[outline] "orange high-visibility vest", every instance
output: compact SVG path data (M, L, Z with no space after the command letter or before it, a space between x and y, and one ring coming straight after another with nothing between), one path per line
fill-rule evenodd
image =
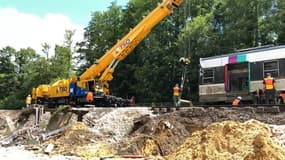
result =
M93 93L94 92L89 91L86 96L86 100L89 102L92 102L94 100Z
M173 87L173 95L175 96L179 96L179 89L180 91L179 87Z
M238 106L240 101L240 100L241 99L235 98L232 103L233 106Z
M267 77L269 78L264 78L265 89L268 90L274 89L273 88L273 78L271 77Z
M29 96L27 97L26 98L26 104L31 104L31 100L32 100L30 96Z

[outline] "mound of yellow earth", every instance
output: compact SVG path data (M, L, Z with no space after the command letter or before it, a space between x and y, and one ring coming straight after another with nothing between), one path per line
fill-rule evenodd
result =
M75 152L77 155L78 156L85 160L99 160L99 157L111 157L115 155L116 153L113 149L111 145L103 142L98 142L95 144L86 146L78 147Z
M252 120L242 123L229 121L219 123L215 123L209 126L203 130L195 132L192 136L186 139L185 143L180 146L176 151L165 158L165 159L170 160L213 160L234 160L232 159L241 160L285 160L285 150L274 142L272 140L270 137L271 134L269 126L258 121Z
M53 153L62 154L76 154L76 149L79 147L85 146L92 143L92 139L95 139L97 135L96 135L92 132L88 130L88 128L85 124L81 122L78 122L69 127L58 137L45 142L47 144L54 144L55 146L55 150L54 148Z

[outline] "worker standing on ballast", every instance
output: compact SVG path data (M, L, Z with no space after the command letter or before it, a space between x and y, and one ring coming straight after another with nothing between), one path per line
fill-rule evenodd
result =
M275 81L273 77L272 78L270 73L265 74L267 75L266 79L265 77L263 83L264 84L265 94L265 98L266 104L269 104L270 100L273 100L273 103L275 103L275 98L276 100L275 93L275 87L274 85Z
M175 107L180 107L180 89L177 83L173 88L173 99Z

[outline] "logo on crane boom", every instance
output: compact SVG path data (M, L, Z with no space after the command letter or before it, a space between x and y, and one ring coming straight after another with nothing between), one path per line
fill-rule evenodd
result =
M116 48L115 52L116 52L117 55L122 49L126 47L130 44L131 40L129 38L127 39L120 45L118 46L120 47Z

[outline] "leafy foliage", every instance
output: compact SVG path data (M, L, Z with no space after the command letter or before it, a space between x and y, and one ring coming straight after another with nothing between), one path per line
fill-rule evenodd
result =
M111 93L118 96L126 97L135 96L138 102L149 102L172 101L172 88L176 83L180 83L184 66L179 63L179 57L191 57L191 63L187 68L185 90L183 94L186 98L197 99L198 88L199 58L234 52L237 49L260 46L260 45L275 44L281 45L285 43L285 3L281 0L267 0L269 1L257 0L250 1L244 0L210 0L206 1L190 0L185 0L181 7L157 25L151 32L134 50L126 59L119 64L115 71L113 80L110 85ZM72 64L73 50L71 47L74 31L67 31L65 35L66 41L61 45L56 45L53 57L49 52L51 47L46 43L42 43L44 56L29 48L21 49L17 51L11 47L5 47L0 50L0 107L19 107L23 105L25 96L30 93L32 88L40 84L44 84L49 83L58 79L67 78L72 75L73 66ZM84 34L85 38L83 41L78 43L78 59L80 66L75 66L79 69L77 75L82 73L98 59L132 28L158 4L162 0L130 0L126 7L122 7L113 2L107 10L103 12L94 12Z
M71 74L72 67L71 62L72 52L70 46L66 45L68 41L67 39L65 44L61 45L56 45L55 50L55 55L49 59L47 55L49 55L48 51L50 47L45 43L43 47L44 52L47 57L46 58L37 53L31 48L23 48L18 51L11 47L6 47L0 50L0 103L0 108L22 108L25 104L25 97L29 94L31 94L32 88L36 87L40 84L48 84L56 79L61 78L68 78Z

